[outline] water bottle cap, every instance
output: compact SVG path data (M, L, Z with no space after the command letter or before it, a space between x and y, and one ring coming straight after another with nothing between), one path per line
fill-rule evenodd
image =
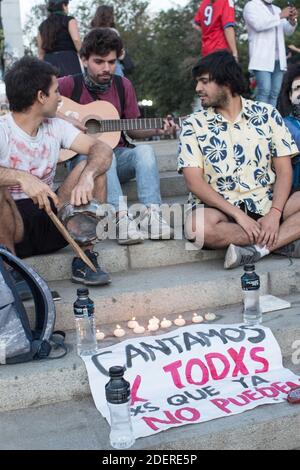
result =
M123 377L125 371L125 367L121 366L113 366L109 368L109 376L113 378L119 377Z
M86 288L80 288L78 289L77 290L77 296L88 296L89 294L89 290Z
M111 378L109 382L105 385L105 389L107 402L114 404L121 404L128 403L130 399L130 383L123 378L125 368L121 366L114 366L109 369L109 374Z
M254 271L255 269L255 265L253 264L248 264L244 265L244 271L249 272Z

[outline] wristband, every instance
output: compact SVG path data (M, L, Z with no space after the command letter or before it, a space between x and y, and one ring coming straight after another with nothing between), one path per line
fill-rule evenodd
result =
M274 209L278 211L278 213L279 211L281 215L283 211L280 209L274 206L272 206L271 209Z

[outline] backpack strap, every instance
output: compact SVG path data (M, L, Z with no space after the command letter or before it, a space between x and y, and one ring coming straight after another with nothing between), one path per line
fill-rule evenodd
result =
M52 360L58 359L64 357L68 352L68 348L65 343L65 333L62 331L57 330L53 332L52 336L50 338L50 342L53 350L62 349L62 353L53 357L48 355L47 359Z
M13 295L14 299L14 304L18 313L21 322L27 338L31 342L33 339L32 332L24 306L20 298L14 283L9 272L5 267L2 257L0 255L0 272L2 275L5 282L10 289Z
M125 105L125 92L124 85L122 77L118 75L114 75L114 79L119 97L121 110L121 114L120 118L122 119L124 117ZM135 148L135 145L129 142L125 133L122 131L121 133L126 147L131 148Z
M12 358L6 358L6 364L13 364L25 362L33 360L34 354L32 348L33 337L30 325L25 308L20 298L14 283L9 272L6 268L3 261L2 257L0 255L0 272L4 280L4 281L11 291L14 299L14 304L16 312L21 323L25 334L27 339L31 346L30 351L16 356Z
M56 315L55 308L51 293L49 288L45 281L29 266L0 245L0 257L10 266L21 274L21 275L27 283L32 293L35 306L36 318L35 331L32 339L39 341L48 340L52 334ZM16 292L15 287L11 279L8 279L7 284L11 288L15 298L16 298L15 292ZM20 310L25 311L24 306L19 298L20 305ZM19 310L19 305L16 306ZM27 314L25 312L26 317L27 319ZM19 296L17 293L17 299Z
M80 99L82 94L83 86L83 74L81 73L73 75L72 74L73 82L74 84L72 93L70 99L78 103L80 103Z
M122 119L124 114L125 106L125 91L123 82L122 77L118 75L114 75L114 79L118 93L120 102L121 110L121 114L120 118Z

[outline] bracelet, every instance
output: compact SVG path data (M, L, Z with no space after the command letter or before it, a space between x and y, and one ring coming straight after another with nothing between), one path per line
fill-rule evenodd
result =
M274 209L278 211L278 213L279 211L281 215L283 211L280 209L274 206L272 206L271 209Z

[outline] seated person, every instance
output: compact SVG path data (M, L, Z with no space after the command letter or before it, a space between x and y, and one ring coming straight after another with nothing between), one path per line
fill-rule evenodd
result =
M115 150L111 167L107 174L108 201L115 209L117 216L117 229L118 243L123 244L141 243L146 236L150 235L151 239L170 238L172 234L172 230L163 218L159 209L161 201L159 173L153 148L149 145L128 145L123 133ZM133 85L127 78L115 76L116 62L123 48L122 40L118 34L110 28L94 28L84 38L80 54L85 70L85 74L81 76L68 76L59 79L59 89L61 94L81 104L87 104L97 100L103 100L111 103L118 111L121 118L130 119L137 119L140 114ZM136 177L138 200L147 208L142 215L139 230L135 221L127 211L127 207L120 184L128 181ZM145 138L155 135L164 135L168 133L169 125L168 129L136 130L129 130L128 134L130 138ZM78 163L87 159L83 154L73 158L71 162L71 168L75 167Z
M284 121L290 132L300 152L300 67L299 63L294 65L290 65L284 77L279 97L279 111L283 117ZM300 154L292 159L293 169L293 190L300 190Z
M93 198L103 203L106 198L106 173L111 164L112 152L107 145L82 133L69 123L55 117L61 99L58 88L57 71L53 66L38 59L27 56L16 62L5 76L6 92L10 107L10 113L0 118L0 243L21 258L54 252L66 246L67 243L48 216L51 210L56 213L64 203L69 202L76 206L86 204ZM74 258L72 265L72 281L90 285L102 285L110 282L110 276L101 270L97 262L97 254L92 251L91 246L87 246L85 252L96 268L95 273L78 258ZM52 189L60 147L87 154L87 160L79 164L70 174L56 194Z
M201 100L204 109L191 115L184 121L180 138L180 148L178 160L178 170L184 174L187 186L191 192L192 210L188 213L186 221L186 235L200 246L211 248L227 248L224 266L227 269L257 261L264 256L275 251L285 255L300 257L300 193L290 194L292 179L291 158L298 150L279 113L271 105L244 99L240 96L245 90L242 70L230 53L226 51L218 51L203 58L193 69L193 75L197 82L196 91Z

